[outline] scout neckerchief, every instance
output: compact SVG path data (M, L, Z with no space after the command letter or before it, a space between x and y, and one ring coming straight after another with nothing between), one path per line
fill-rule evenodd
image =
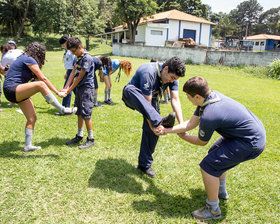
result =
M199 116L200 118L205 108L208 104L210 104L220 101L221 99L215 92L211 92L209 96L213 93L214 95L215 93L214 98L209 99L207 100L206 98L206 100L200 108L199 111Z
M160 67L158 62L156 62L157 75L159 78L159 84L160 82L159 86L159 90L152 94L155 95L157 92L158 94L156 100L156 109L159 109L159 103L161 99L163 90L162 82L161 78Z
M75 63L75 67L77 72L75 76L77 76L79 73L78 68L80 68L82 67L78 64L83 58L86 54L89 54L86 50L82 55L78 56Z

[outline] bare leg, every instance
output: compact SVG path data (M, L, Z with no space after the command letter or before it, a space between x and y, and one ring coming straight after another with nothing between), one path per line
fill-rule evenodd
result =
M16 88L16 100L19 101L23 100L30 97L39 92L44 96L45 96L51 93L50 89L47 86L44 82L40 81L36 81L36 82L27 83L18 85Z
M105 91L108 91L110 87L110 83L109 74L108 76L104 76L105 87Z
M201 171L205 188L207 195L208 200L210 201L214 201L218 200L219 184L219 178L211 175L207 173L202 169L201 170Z
M84 124L84 120L81 116L77 116L78 118L78 128L81 129L83 128Z

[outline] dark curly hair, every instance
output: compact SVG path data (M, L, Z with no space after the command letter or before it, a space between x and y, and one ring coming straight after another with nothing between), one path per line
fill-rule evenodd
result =
M36 42L32 42L27 46L25 50L25 54L35 59L35 60L38 64L39 68L41 69L45 62L46 48L42 43Z
M100 62L101 60L102 66L102 67L106 69L107 73L109 74L109 73L112 69L112 62L110 57L108 56L103 56L99 57Z
M164 61L163 68L168 65L168 73L173 73L180 77L184 77L185 75L185 64L181 59L176 56L174 57L173 57L169 59L165 62Z
M78 37L74 36L69 38L68 38L67 42L66 46L67 44L67 49L70 50L72 49L70 48L74 48L76 49L81 45L82 47L82 43L81 41Z
M8 44L5 44L1 45L1 52L5 54L7 52L11 49L12 49L11 45L7 43Z

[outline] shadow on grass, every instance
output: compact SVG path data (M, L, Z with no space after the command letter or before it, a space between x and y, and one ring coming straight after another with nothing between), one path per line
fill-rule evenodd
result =
M0 157L5 158L21 159L36 158L51 157L58 158L58 155L52 154L42 155L32 154L32 152L26 153L23 152L23 149L21 145L20 147L20 142L16 141L8 142L9 141L5 141L0 144ZM43 149L40 150L35 152L37 152L42 151ZM18 154L18 152L20 152L23 154Z
M164 217L186 217L191 218L191 212L204 206L206 195L204 190L198 189L189 189L191 197L187 198L180 195L171 195L162 191L162 190L156 187L153 180L145 175L144 175L132 165L121 159L106 159L104 160L99 160L95 165L95 170L89 179L89 187L99 188L105 190L109 189L121 193L128 193L141 195L144 194L150 194L155 196L155 200L145 200L135 201L131 204L135 210L142 212L147 212L156 211L160 215ZM147 189L144 189L142 183L140 183L136 180L135 175L140 176L148 185ZM226 206L221 202L221 208L223 212L223 218L218 221L209 221L213 223L222 221L226 216Z

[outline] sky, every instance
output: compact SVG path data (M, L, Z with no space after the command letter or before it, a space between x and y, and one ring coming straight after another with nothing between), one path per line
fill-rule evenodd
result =
M229 13L232 9L236 9L239 4L245 1L246 0L202 0L200 1L204 4L210 5L211 7L212 12L216 13L220 12ZM257 0L257 1L263 8L263 12L268 10L272 8L276 8L280 6L280 0Z

